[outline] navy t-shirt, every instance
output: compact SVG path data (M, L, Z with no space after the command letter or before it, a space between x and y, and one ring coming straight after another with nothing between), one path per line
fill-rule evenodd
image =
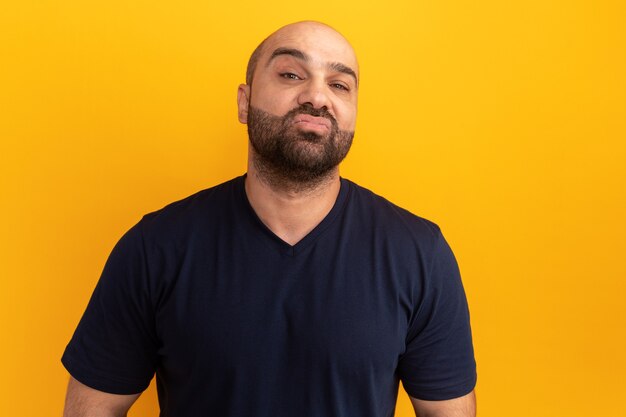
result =
M126 233L113 250L87 308L61 362L75 379L95 389L120 395L143 392L156 372L161 416L176 417L209 416L231 417L356 416L388 417L394 414L399 379L412 397L428 400L452 399L469 393L475 386L476 376L467 303L455 258L437 226L343 178L336 204L320 224L293 247L276 236L260 221L247 200L242 176L174 203L148 215Z

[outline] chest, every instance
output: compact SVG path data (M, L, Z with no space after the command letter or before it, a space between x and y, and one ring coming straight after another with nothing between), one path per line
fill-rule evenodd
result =
M252 379L271 371L283 375L332 373L334 378L379 375L393 376L398 358L404 351L406 332L412 309L412 295L400 275L409 273L383 256L337 246L333 249L312 247L310 251L292 256L270 250L249 252L243 246L230 252L210 251L212 256L190 255L180 262L168 292L157 312L157 329L162 343L161 354L163 366L173 372L190 372L199 367L221 376L243 374Z

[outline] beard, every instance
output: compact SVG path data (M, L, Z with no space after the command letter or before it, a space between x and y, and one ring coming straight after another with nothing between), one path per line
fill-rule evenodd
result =
M253 160L254 165L261 177L273 186L301 189L313 187L332 176L340 162L345 158L351 146L354 135L353 131L340 130L336 120L325 108L319 109L304 105L293 109L282 116L275 116L249 105L247 125L250 143L254 151ZM294 122L294 118L301 114L327 118L330 123L330 129L323 134L299 129Z

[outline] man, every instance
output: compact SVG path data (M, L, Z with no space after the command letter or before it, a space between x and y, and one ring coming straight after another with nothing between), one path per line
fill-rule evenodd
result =
M238 119L249 126L248 173L147 215L121 239L111 254L88 307L62 359L71 375L64 416L123 416L156 373L162 416L325 416L393 416L399 380L403 382L418 416L475 416L475 370L467 306L456 262L437 226L406 211L339 176L338 165L350 149L356 120L359 73L356 57L350 44L332 28L317 22L302 22L282 27L261 43L250 59L245 84L238 89Z

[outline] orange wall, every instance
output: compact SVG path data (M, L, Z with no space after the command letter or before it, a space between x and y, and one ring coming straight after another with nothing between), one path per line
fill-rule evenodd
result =
M478 396L481 417L626 416L623 396L626 391L626 219L626 5L618 0L441 1L345 2L239 1L236 8L208 1L80 0L7 1L0 9L0 317L1 323L0 411L7 416L60 415L67 376L59 361L114 242L144 213L245 171L246 128L236 121L235 97L249 53L264 36L286 22L308 18L332 23L352 40L360 56L362 80L357 136L341 174L440 224L458 257L470 303L479 373ZM155 393L151 388L130 415L155 416ZM411 416L407 397L401 395L397 416Z

